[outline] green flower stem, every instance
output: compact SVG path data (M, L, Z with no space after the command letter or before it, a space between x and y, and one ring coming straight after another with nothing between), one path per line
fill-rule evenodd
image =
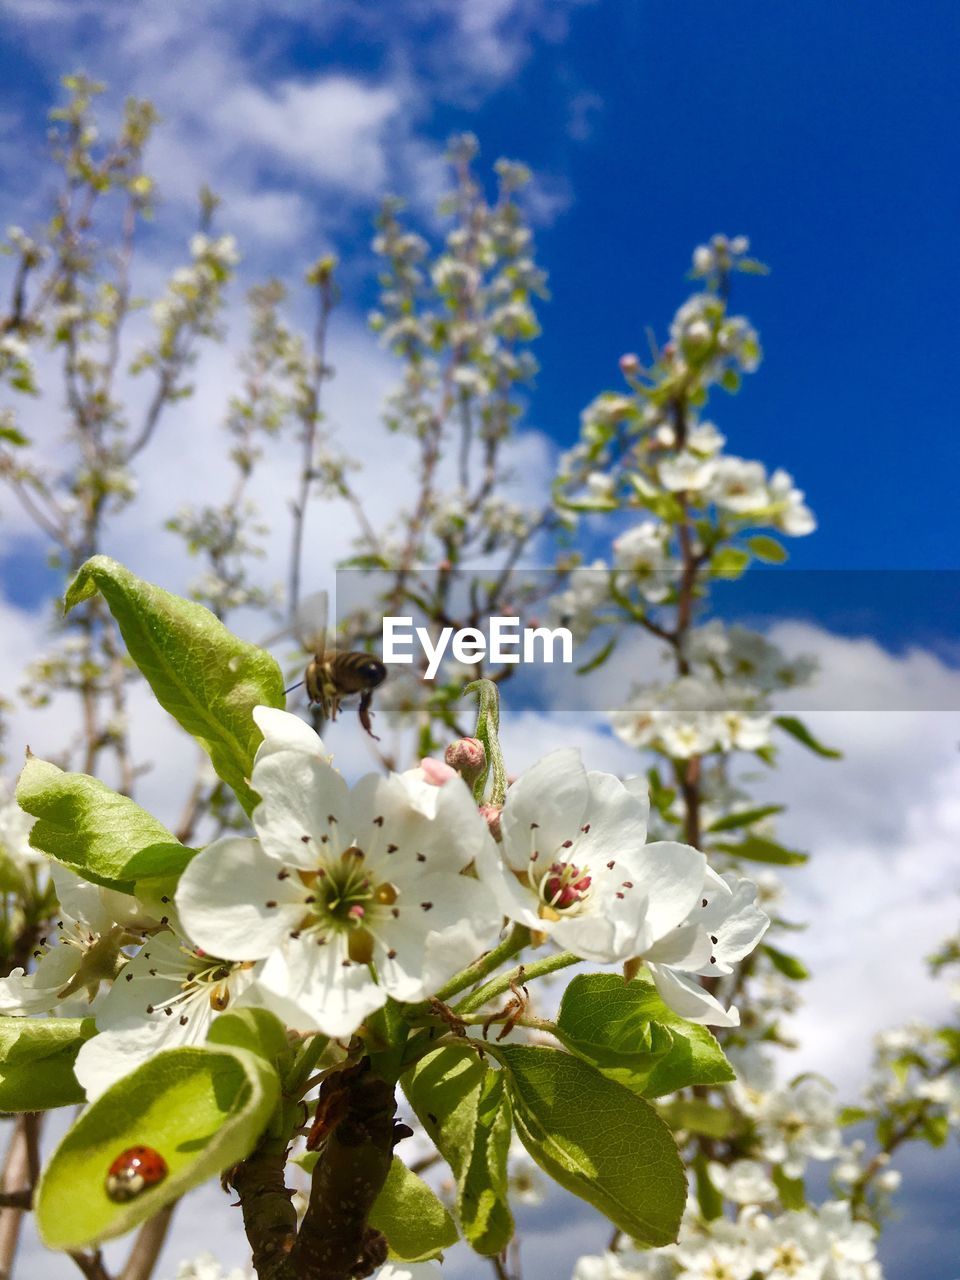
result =
M550 1020L529 1016L523 1016L512 1019L512 1025L526 1028L549 1034L556 1037L556 1023ZM481 1026L489 1020L489 1015L482 1012L466 1014L458 1014L464 1026ZM497 1026L496 1021L491 1026Z
M503 963L517 954L530 943L530 931L524 926L515 924L506 937L497 947L481 956L478 960L454 976L436 992L435 999L446 1002L453 996L483 980ZM429 1004L425 1002L415 1007L416 1012L429 1011Z
M499 692L496 684L490 680L482 679L469 683L464 690L464 696L475 692L478 698L478 715L475 736L483 745L486 756L486 766L474 785L473 794L478 804L484 803L488 779L492 773L491 793L487 802L498 807L503 805L507 788L507 776L501 748L499 742Z
M304 1092L304 1086L310 1078L329 1043L329 1038L320 1033L307 1038L299 1050L293 1065L284 1080L284 1090L289 1096L298 1097Z
M466 997L453 1010L460 1015L473 1012L510 988L512 984L527 982L581 962L581 958L570 952L561 952L525 966L520 965L504 974L500 975Z

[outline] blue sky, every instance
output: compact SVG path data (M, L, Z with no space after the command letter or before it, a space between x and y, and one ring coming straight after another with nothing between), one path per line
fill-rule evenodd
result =
M452 131L467 127L479 134L488 160L503 152L523 158L539 172L553 213L539 237L553 292L539 349L543 369L531 419L558 441L573 439L579 410L601 386L617 383L616 356L640 344L645 323L663 326L681 295L691 246L715 230L747 233L773 272L767 281L744 281L737 300L760 328L767 361L741 398L714 411L737 450L788 466L807 490L822 523L819 535L793 548L796 566L947 567L956 564L954 479L957 457L951 372L958 333L955 275L960 137L954 125L960 101L954 54L960 45L960 10L948 0L929 0L920 9L894 1L776 5L747 0L730 7L705 0L639 0L541 4L528 0L471 5L405 2L375 8L336 2L312 6L239 4L232 13L214 3L199 29L190 7L70 3L57 18L58 0L8 0L3 73L6 110L33 116L33 137L62 70L81 61L109 78L116 92L146 90L172 51L215 49L263 92L338 74L385 96L384 150L400 155L420 146L425 156ZM287 159L260 151L231 179L324 204L323 232L347 258L365 242L373 189L297 179ZM178 112L203 99L199 62L189 62L176 80ZM3 155L7 191L17 193L21 159L14 135ZM289 262L287 243L263 244L250 267ZM410 157L384 166L386 180L411 179ZM358 304L371 299L369 278L358 272L352 295ZM470 31L456 29L469 8L481 12ZM110 55L140 38L140 49L120 60ZM281 16L317 9L310 23Z
M718 4L715 0L353 0L154 0L0 0L0 217L5 223L38 218L51 187L40 165L44 120L62 73L81 66L110 82L108 113L129 93L156 97L166 122L151 159L166 205L148 245L157 266L173 263L192 221L194 192L205 178L225 196L222 227L238 231L245 284L273 271L297 280L302 264L330 247L344 258L345 305L333 337L346 413L351 371L381 387L384 363L362 336L362 315L375 298L369 224L381 191L398 189L426 222L444 138L465 127L479 136L487 162L504 153L534 168L540 257L550 273L552 300L542 311L541 371L529 421L563 447L575 438L580 410L600 389L619 385L617 357L642 345L646 323L662 332L685 293L690 250L714 231L747 234L772 275L738 282L735 300L762 332L766 361L736 400L718 399L710 409L734 451L791 469L821 521L817 535L790 544L794 568L956 569L956 446L953 378L958 337L956 271L960 207L957 58L960 11L954 0ZM917 777L869 755L877 733L855 730L847 757L874 776L845 788L862 806L842 835L849 850L878 777L888 778L884 800L939 778L957 731L913 724ZM954 1274L945 1254L937 1271L937 1234L952 1209L926 1194L939 1166L911 1157L917 1179L905 1189L907 1216L892 1232L890 1279L909 1280L914 1240L932 1280ZM899 594L877 579L893 606L872 627L897 647L951 631L959 608L951 577ZM0 582L9 601L26 606L40 550L0 530ZM792 782L808 828L822 789L821 775L796 773ZM878 681L926 679L873 653L850 658L851 669L876 660ZM960 706L960 683L936 675L924 694ZM137 543L145 572L159 561L145 532ZM908 854L918 838L904 826Z

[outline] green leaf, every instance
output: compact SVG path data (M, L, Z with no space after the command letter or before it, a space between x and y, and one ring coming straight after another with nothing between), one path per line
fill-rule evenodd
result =
M693 1162L693 1166L698 1203L703 1217L708 1221L712 1221L722 1216L724 1204L723 1196L717 1188L710 1177L708 1167L708 1161L704 1153L698 1150Z
M842 1128L857 1124L869 1119L872 1115L871 1111L861 1107L853 1106L845 1106L840 1109L838 1113L838 1122Z
M0 422L0 440L18 447L26 446L29 442L28 438L20 431L16 428Z
M747 551L729 546L718 549L710 559L710 569L714 576L731 580L735 580L742 576L750 563L751 557Z
M667 1245L676 1239L688 1189L682 1163L670 1131L646 1102L571 1054L544 1047L505 1045L496 1050L505 1065L517 1132L530 1155L555 1181L605 1214L615 1225L641 1243L651 1246Z
M143 581L108 556L96 556L84 563L65 595L66 611L101 591L117 623L132 658L149 683L159 702L207 750L217 774L230 785L248 814L258 800L247 784L261 735L250 714L257 704L280 708L285 704L283 679L279 666L268 653L233 636L209 610Z
M207 1039L208 1044L243 1049L269 1062L282 1076L284 1069L292 1063L294 1055L285 1027L278 1017L266 1009L250 1007L237 1009L220 1015L211 1024Z
M457 1208L464 1234L476 1252L487 1255L500 1252L513 1235L513 1223L507 1207L508 1201L507 1161L512 1133L512 1115L502 1072L486 1072L478 1100L473 1146L459 1181Z
M663 817L669 817L668 812L675 798L677 793L675 788L666 787L661 781L658 770L652 766L647 772L651 804Z
M807 861L809 855L803 852L789 849L772 840L753 835L747 835L742 842L735 844L718 841L714 846L717 850L748 861L777 865L801 865Z
M96 1033L94 1018L29 1018L0 1016L0 1112L40 1111L82 1102L86 1095L74 1076L73 1065L81 1044Z
M776 716L774 721L779 727L814 753L822 757L832 759L839 759L843 757L843 753L839 750L828 748L816 739L804 723L798 718L790 716Z
M133 801L86 774L64 772L55 765L35 757L28 758L17 783L16 798L22 808L37 819L30 834L30 845L46 853L90 882L132 893L135 880L142 876L179 875L196 852L182 845L168 829Z
M557 1020L557 1035L565 1046L609 1078L648 1098L661 1096L691 1085L721 1084L735 1080L735 1074L712 1033L707 1028L681 1019L662 1001L652 981L640 975L628 983L616 974L581 974L570 981L563 996Z
M943 1147L950 1135L950 1121L948 1115L929 1115L924 1118L919 1132L921 1137L935 1148Z
M776 539L767 535L754 535L747 540L747 544L753 554L759 559L767 563L778 564L785 562L788 558L788 553L785 547Z
M659 1114L663 1117L673 1130L682 1130L695 1134L718 1139L723 1139L731 1136L737 1131L739 1124L737 1115L729 1108L715 1105L698 1098L678 1100L658 1106Z
M615 634L607 641L599 651L583 664L574 669L577 675L585 675L601 667L607 660L615 648L617 638Z
M455 1223L446 1208L428 1185L395 1156L386 1181L369 1215L369 1225L383 1234L387 1240L391 1256L406 1262L418 1262L436 1257L443 1249L451 1247L459 1238Z
M775 815L784 811L785 805L771 804L729 814L716 820L706 829L710 832L723 832L749 826L769 816Z
M36 1201L37 1224L44 1243L54 1250L76 1250L125 1233L198 1184L233 1166L252 1151L280 1096L277 1075L262 1060L241 1050L220 1051L186 1046L161 1052L113 1085L82 1114L60 1142L41 1178ZM109 1166L122 1151L138 1144L157 1150L168 1165L168 1177L125 1204L113 1203L106 1194L104 1182Z
M797 981L807 980L810 976L808 969L797 957L777 949L765 943L762 948L778 971L792 980Z
M427 1055L401 1078L402 1087L423 1126L452 1171L457 1183L457 1211L463 1230L476 1252L498 1254L513 1236L514 1226L507 1199L507 1149L509 1145L509 1112L505 1129L500 1090L493 1072L471 1052L446 1046Z
M803 1210L806 1206L805 1182L803 1178L791 1178L786 1175L780 1165L773 1167L773 1182L777 1189L782 1206L786 1210Z

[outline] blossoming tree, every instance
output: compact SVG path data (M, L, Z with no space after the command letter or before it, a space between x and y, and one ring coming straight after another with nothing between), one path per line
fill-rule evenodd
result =
M563 1262L579 1276L876 1277L874 1233L894 1184L888 1156L912 1137L940 1143L956 1120L957 1031L919 1029L883 1041L880 1076L862 1108L840 1114L823 1083L803 1077L778 1085L769 1054L805 968L780 942L779 887L770 870L803 860L775 840L776 806L752 803L735 768L738 753L773 765L777 733L831 755L796 718L775 715L773 696L813 673L756 634L702 620L712 581L786 556L774 534L806 535L814 520L789 476L731 455L702 409L715 386L732 393L760 361L757 335L727 309L733 273L758 270L743 241L716 238L693 259L701 287L677 314L667 343L621 361L627 390L597 399L549 500L528 512L505 497L509 444L533 367L524 347L537 333L531 298L544 291L520 204L523 170L501 164L498 196L488 203L471 167L472 143L455 144L452 228L438 256L386 205L376 246L389 263L375 324L403 366L386 425L413 440L419 462L414 501L380 522L321 415L336 264L320 258L305 275L318 310L311 340L296 330L276 281L251 292L251 339L227 415L229 488L223 502L171 514L170 526L205 563L189 601L143 579L103 553L103 529L135 496L134 461L159 441L202 343L216 339L237 246L212 230L217 201L205 192L190 257L151 309L152 329L127 370L151 381L145 416L136 420L122 398L137 229L155 194L141 163L154 116L146 104L130 104L116 138L99 143L91 115L96 86L78 76L54 124L64 187L44 235L11 232L12 288L0 343L1 375L14 398L36 391L33 351L51 349L65 390L68 447L57 462L38 460L12 406L0 424L0 475L49 543L66 583L58 644L30 673L34 699L77 699L82 731L55 762L29 755L0 818L4 971L0 986L0 1110L14 1118L0 1205L0 1272L10 1273L22 1214L33 1210L42 1238L93 1280L110 1280L99 1245L138 1228L122 1280L148 1280L179 1200L210 1179L235 1190L259 1280L436 1277L444 1251L462 1239L503 1278L518 1270L514 1210L540 1176L591 1205L615 1232L605 1255ZM476 720L465 735L461 677L450 667L429 697L417 683L391 714L416 729L420 763L408 769L384 751L376 771L351 783L333 766L327 742L287 705L284 675L273 657L226 626L240 609L270 615L275 597L255 572L263 516L250 505L250 481L268 448L301 449L283 620L292 622L301 603L306 509L318 499L345 501L360 523L356 563L386 573L390 603L418 598L433 626L450 621L453 569L496 564L463 620L470 624L501 607L523 554L546 561L549 530L573 532L578 512L608 516L617 529L610 559L576 567L565 550L552 608L588 638L598 623L612 629L592 669L639 633L666 647L671 680L633 690L613 716L614 731L648 756L626 780L590 769L575 746L554 751L513 779L499 739L502 671L470 670ZM141 677L204 761L176 819L140 807L126 718L130 682ZM809 1159L833 1161L835 1196L810 1206L802 1178ZM83 1108L51 1151L40 1150L42 1116L73 1105ZM842 1122L873 1124L871 1143L841 1144ZM435 594L423 602L418 573L436 564ZM220 1267L202 1258L182 1274L209 1280ZM450 1175L440 1186L420 1176L442 1162Z

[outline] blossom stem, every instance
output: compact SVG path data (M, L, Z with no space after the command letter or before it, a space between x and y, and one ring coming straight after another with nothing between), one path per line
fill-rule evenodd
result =
M435 998L441 1001L447 1001L451 997L483 980L505 961L511 958L529 944L530 938L529 930L524 926L517 924L511 930L503 941L497 947L481 956L478 960L454 976L436 992ZM428 1011L428 1006L425 1002L423 1008Z
M500 975L469 995L455 1007L455 1012L460 1015L473 1012L492 999L506 991L513 985L526 982L582 962L580 957L570 952L560 952L528 965L519 965L504 974Z
M476 693L478 700L478 712L475 736L484 746L487 765L474 784L474 799L480 804L485 802L487 785L492 773L491 791L487 802L496 806L503 806L507 788L507 776L499 739L499 690L493 681L482 679L469 683L464 690L464 695Z
M299 1051L294 1064L284 1082L286 1092L292 1096L298 1096L307 1091L306 1086L318 1062L329 1044L329 1037L318 1034L309 1037Z

